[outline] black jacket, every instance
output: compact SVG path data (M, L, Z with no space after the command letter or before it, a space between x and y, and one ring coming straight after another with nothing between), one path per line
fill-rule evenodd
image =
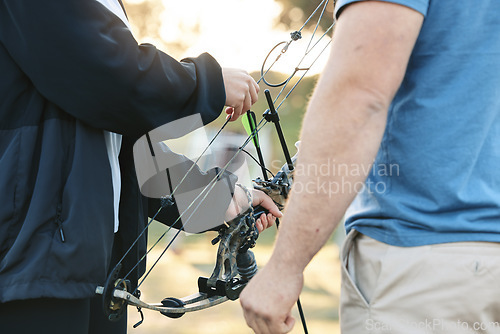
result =
M120 160L122 171L120 230L115 242L115 252L120 253L134 239L146 220L147 203L138 191L132 159L132 146L136 138L160 125L194 113L200 113L205 124L219 116L225 100L224 88L220 66L208 54L178 62L150 45L138 45L120 19L94 0L0 0L0 302L38 297L81 298L92 296L96 286L104 282L110 262L113 239L113 211L111 173L103 133L103 129L124 135ZM135 258L134 263L142 250L137 248ZM169 219L166 211L163 218Z

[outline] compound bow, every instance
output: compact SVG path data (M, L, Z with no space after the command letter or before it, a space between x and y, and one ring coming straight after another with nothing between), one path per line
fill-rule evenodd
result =
M136 306L141 314L141 321L133 327L137 327L144 319L141 309L150 309L172 318L178 318L186 313L205 309L222 303L228 300L237 300L246 283L257 273L257 265L253 254L250 249L255 246L258 235L256 220L264 211L261 207L252 208L250 199L249 209L230 221L222 225L218 230L218 235L211 243L215 245L219 243L215 268L209 278L202 277L198 279L198 293L182 298L167 297L157 304L150 304L142 301L138 289L183 228L178 230L166 247L133 291L127 278L146 256L170 230L171 227L155 242L129 273L120 278L120 270L124 259L142 236L162 209L175 203L173 194L198 162L199 158L187 172L175 189L170 191L170 195L163 198L161 206L110 274L105 285L96 288L96 293L103 296L104 311L110 320L120 319L128 305ZM260 79L256 82L262 82L271 87L282 87L274 101L267 89L265 93L269 108L257 125L253 112L247 112L249 124L249 136L226 165L221 169L217 175L201 192L191 204L172 225L176 224L183 215L196 204L195 211L199 207L215 184L216 179L222 175L239 153L243 150L252 140L258 153L259 160L252 157L261 166L263 173L263 178L254 179L254 188L264 191L272 198L279 208L283 209L292 185L295 158L290 156L281 128L277 111L304 77L330 43L331 38L307 68L300 68L301 64L307 56L333 28L334 23L313 43L314 37L330 0L322 0L299 30L291 33L291 40L278 43L273 47L263 62ZM304 54L290 76L283 82L276 84L269 83L265 77L274 65L287 50L292 43L302 38L301 32L307 24L317 12L321 12ZM269 180L258 142L258 132L269 122L274 123L285 157L286 163L273 178ZM275 104L290 83L292 79L299 71L304 72L275 108ZM200 156L201 158L228 123L227 119ZM279 50L282 47L272 64L266 68L266 64L275 50ZM298 303L305 334L307 330L299 299Z

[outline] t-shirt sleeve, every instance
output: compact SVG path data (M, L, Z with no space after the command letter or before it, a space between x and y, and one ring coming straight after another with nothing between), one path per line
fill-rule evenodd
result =
M398 4L411 8L421 13L425 17L428 9L430 0L379 0L377 1L388 2ZM339 19L338 18L342 11L348 5L352 3L364 1L370 1L368 0L339 0L336 5L335 10L335 18Z

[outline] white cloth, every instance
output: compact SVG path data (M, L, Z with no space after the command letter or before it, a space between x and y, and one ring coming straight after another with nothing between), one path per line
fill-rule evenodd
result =
M114 232L117 233L119 226L119 207L121 187L121 179L119 162L118 157L120 152L121 146L122 136L118 134L112 132L104 131L104 135L107 149L108 157L111 169L113 190L114 217Z
M111 169L113 189L114 217L114 232L117 233L119 226L119 207L121 187L121 182L120 169L118 157L121 149L122 136L112 132L104 131L104 135ZM117 0L96 0L105 6L109 10L119 17L130 30L130 26L125 14L120 4Z

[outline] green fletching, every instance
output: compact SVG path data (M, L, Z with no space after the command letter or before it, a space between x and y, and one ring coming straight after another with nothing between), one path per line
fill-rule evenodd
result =
M251 136L254 131L256 127L256 119L255 115L252 111L248 111L245 116L247 117L242 117L242 119L243 125L248 135ZM260 147L258 137L258 132L252 139L255 146L256 147Z
M245 130L248 136L250 136L252 132L252 130L249 118L248 113L243 117L242 118L242 122Z

